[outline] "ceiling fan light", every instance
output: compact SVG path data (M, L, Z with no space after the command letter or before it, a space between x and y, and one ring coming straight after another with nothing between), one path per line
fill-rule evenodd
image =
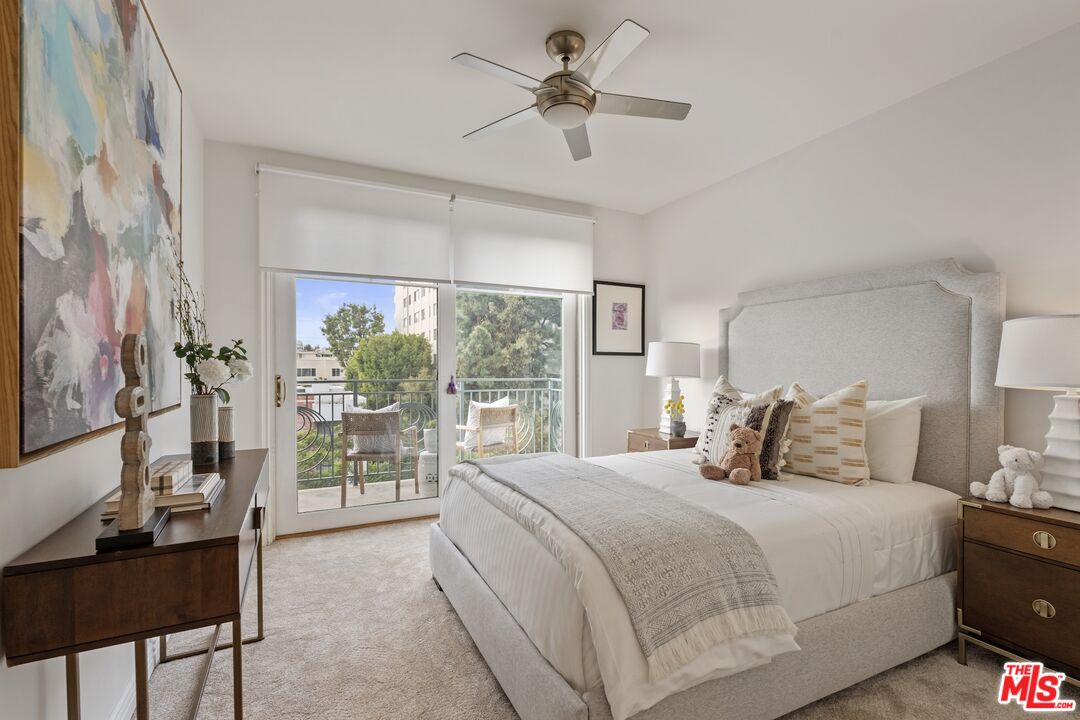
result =
M588 110L580 104L575 102L555 103L544 110L543 117L550 125L563 130L571 129L581 126L588 118L590 114Z

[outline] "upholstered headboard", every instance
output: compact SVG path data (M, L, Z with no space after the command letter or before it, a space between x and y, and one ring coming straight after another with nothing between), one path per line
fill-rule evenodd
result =
M997 466L996 448L1003 438L1003 393L994 384L1004 305L1004 282L999 273L972 273L950 259L739 293L737 306L721 311L720 369L735 386L755 391L796 381L815 394L824 395L863 378L868 381L870 399L897 399L926 394L915 479L965 495L971 479L986 480Z

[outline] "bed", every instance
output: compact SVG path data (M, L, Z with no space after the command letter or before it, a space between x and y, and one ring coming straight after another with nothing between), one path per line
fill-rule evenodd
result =
M703 677L674 677L666 684L641 682L632 661L613 668L610 657L620 655L603 629L602 603L587 614L564 565L514 518L492 502L488 480L451 481L444 491L441 519L430 530L432 572L522 719L668 718L774 718L940 646L954 637L954 537L956 500L972 478L986 478L996 466L995 449L1002 437L1002 398L993 381L1003 308L1003 284L999 274L967 272L951 259L744 293L735 307L722 311L716 366L739 388L763 388L797 379L813 392L825 393L865 376L876 399L927 395L914 483L851 487L812 478L755 483L747 488L701 480L687 450L592 458L589 462L729 517L752 534L769 560L784 607L797 627L798 650L740 645L730 649L730 670Z

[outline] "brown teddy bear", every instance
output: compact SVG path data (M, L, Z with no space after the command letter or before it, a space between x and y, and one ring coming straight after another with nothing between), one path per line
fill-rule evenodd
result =
M762 446L762 436L760 432L733 423L730 427L730 439L729 448L719 465L705 464L700 466L700 474L708 480L719 480L728 479L733 483L739 485L747 485L750 481L761 481L761 469L759 456Z

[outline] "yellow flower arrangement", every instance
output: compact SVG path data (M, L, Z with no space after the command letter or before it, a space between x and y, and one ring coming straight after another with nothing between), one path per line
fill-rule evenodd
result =
M667 400L664 404L663 409L671 418L673 420L677 421L683 418L685 411L685 406L684 404L685 396L681 395L677 401Z

